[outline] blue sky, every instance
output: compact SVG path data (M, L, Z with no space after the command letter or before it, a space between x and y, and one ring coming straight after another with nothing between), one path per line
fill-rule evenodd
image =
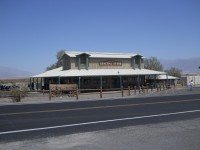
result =
M0 50L1 54L0 61L0 66L12 67L23 70L26 70L37 74L43 72L48 66L56 61L56 54L59 50L82 51L113 52L136 53L143 55L146 57L154 56L160 59L193 58L200 56L200 0L0 0Z

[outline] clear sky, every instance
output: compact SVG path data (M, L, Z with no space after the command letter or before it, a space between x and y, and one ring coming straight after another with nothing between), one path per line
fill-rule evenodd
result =
M0 0L0 66L6 66L29 71L37 74L43 72L48 66L56 61L56 54L59 50L80 51L113 52L136 53L143 55L146 57L154 56L161 59L191 58L200 56L200 0Z

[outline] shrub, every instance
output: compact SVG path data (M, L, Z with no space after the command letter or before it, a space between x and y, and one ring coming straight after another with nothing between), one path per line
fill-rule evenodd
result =
M14 102L20 102L22 98L24 98L26 96L27 92L28 91L26 87L21 87L23 88L13 88L11 91L11 98L13 101Z

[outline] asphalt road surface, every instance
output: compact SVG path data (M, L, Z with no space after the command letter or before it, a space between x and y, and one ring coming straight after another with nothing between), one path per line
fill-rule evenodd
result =
M3 150L65 150L199 150L200 144L200 118L192 118L194 119L165 122L141 125L127 126L113 129L101 130L93 132L86 132L66 135L41 138L37 138L29 140L25 140L9 142L0 143L0 149Z
M91 131L96 131L116 128L137 125L141 125L176 121L200 118L200 94L195 94L193 95L186 95L172 96L160 97L138 98L130 98L124 99L95 101L73 102L54 103L44 104L34 104L14 105L0 106L0 143L14 141L58 136Z

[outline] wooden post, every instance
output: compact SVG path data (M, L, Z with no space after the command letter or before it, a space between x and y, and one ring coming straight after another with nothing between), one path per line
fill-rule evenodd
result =
M136 94L136 86L134 86L135 96Z
M128 86L128 96L130 96L130 86Z
M51 101L51 95L52 97L51 89L49 89L49 101Z
M102 98L102 87L100 87L100 98Z
M78 88L79 88L79 90L80 90L81 87L80 85L81 84L81 77L80 76L78 77ZM80 91L79 91L80 92Z
M159 92L159 87L157 83L156 88L157 86L157 92Z
M103 84L102 80L102 76L100 76L100 98L102 98L102 88Z
M144 94L145 92L145 86L142 85L143 90L142 88Z
M124 93L123 86L121 86L122 98L124 95Z
M161 92L161 84L159 84L160 90Z
M40 89L42 92L43 88L43 83L42 85L43 81L43 78L40 78L40 87L41 87Z
M76 89L76 100L80 99L79 98L78 86Z
M120 76L120 87L122 91L122 85L123 87L122 82L122 76Z

